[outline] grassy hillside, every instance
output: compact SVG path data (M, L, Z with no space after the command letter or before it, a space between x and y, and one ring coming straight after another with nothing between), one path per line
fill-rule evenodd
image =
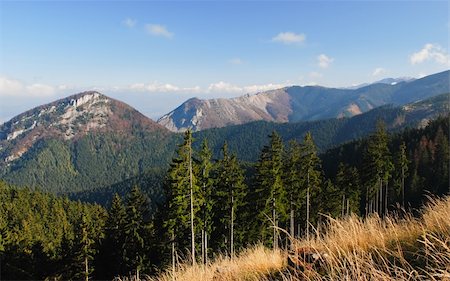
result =
M342 219L330 220L326 226L315 234L310 240L300 239L294 239L296 251L275 251L259 246L242 252L234 261L229 258L220 258L216 261L205 266L178 265L174 275L171 269L152 280L157 281L176 280L180 281L205 280L364 280L450 280L450 197L439 200L432 200L423 210L419 218L415 218L407 214L401 213L384 218L374 216L364 219L354 216L350 216ZM288 259L303 259L295 255L300 252L306 252L319 255L321 259L314 263L297 263L297 267L288 266Z

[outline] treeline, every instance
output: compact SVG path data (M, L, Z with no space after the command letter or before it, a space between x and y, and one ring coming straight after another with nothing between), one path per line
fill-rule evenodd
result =
M449 192L449 169L448 118L440 118L423 129L407 131L398 135L388 135L382 122L378 123L376 131L367 139L352 142L330 151L319 157L312 135L308 132L301 141L292 140L286 144L276 132L271 133L267 143L260 152L259 159L254 165L243 165L225 142L218 157L214 157L206 140L202 140L199 149L195 149L195 140L190 131L185 133L183 142L179 146L163 181L164 195L161 203L151 201L137 186L124 196L116 195L107 211L98 205L76 202L35 191L10 187L4 183L0 184L0 246L2 279L111 279L115 276L152 274L165 267L176 267L179 262L188 260L194 263L206 263L219 254L232 256L247 246L259 242L271 247L289 248L287 235L308 237L321 230L328 217L340 217L352 213L363 216L375 213L382 216L399 207L418 206L426 194L442 195Z

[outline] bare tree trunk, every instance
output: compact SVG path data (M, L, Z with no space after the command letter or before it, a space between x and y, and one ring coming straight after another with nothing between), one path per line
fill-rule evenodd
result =
M88 259L86 255L84 262L85 264L85 281L89 281L89 272Z
M189 138L189 171L190 191L190 214L191 234L191 248L192 262L193 266L196 262L195 255L195 239L194 224L193 203L193 181L192 160L192 147L191 138Z
M172 244L171 242L172 246L172 280L174 281L175 279L175 273L176 267L175 263L176 265L175 248L174 233L172 233Z
M402 167L402 181L401 183L402 187L401 185L402 190L401 188L402 198L402 207L405 208L405 191L404 186L405 176L404 167Z
M309 233L310 215L310 195L309 178L309 172L308 170L307 177L307 210L307 214L306 231L306 235L308 241L309 239Z
M369 212L369 189L367 185L366 188L366 193L365 208L365 213L366 217L368 216Z
M349 199L347 199L347 205L346 212L347 216L350 214L349 209Z
M277 230L276 226L277 227L276 213L275 206L276 208L275 199L276 198L272 197L272 201L273 203L272 207L273 211L273 225L274 223L273 232L273 248L275 251L278 247L278 243Z
M203 228L201 231L201 254L202 264L205 264L205 256L204 241L205 231Z
M233 189L231 192L231 220L230 225L230 249L231 257L233 260L234 256L234 200Z
M205 234L205 264L208 264L208 235L206 231Z
M389 214L388 213L388 186L389 188L388 183L388 181L386 181L385 184L385 215Z
M341 212L341 217L344 217L345 211L345 195L342 196Z
M293 244L295 236L295 227L294 222L295 224L294 215L294 209L292 195L291 193L290 198L290 234L291 238L290 243L291 249L292 251L294 247Z

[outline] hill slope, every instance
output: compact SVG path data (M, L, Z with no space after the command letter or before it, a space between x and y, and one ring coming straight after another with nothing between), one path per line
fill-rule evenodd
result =
M17 116L0 127L0 177L18 185L26 185L40 187L44 190L58 192L85 190L116 183L141 173L151 165L166 165L172 154L165 147L173 142L172 134L162 127L124 103L109 98L97 92L85 92L35 108Z
M158 123L175 132L182 131L191 128L195 131L232 125L244 124L253 121L262 120L283 123L355 116L379 106L388 104L401 105L449 92L450 71L446 71L415 80L390 84L378 83L355 89L340 89L311 86L302 87L295 86L229 99L220 99L202 100L194 98L187 101L174 110L159 119Z

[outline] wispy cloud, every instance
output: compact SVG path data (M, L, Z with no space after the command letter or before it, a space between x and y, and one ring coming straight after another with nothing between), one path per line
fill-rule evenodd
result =
M175 33L170 32L164 25L156 24L146 24L145 27L146 31L150 34L155 36L159 36L164 37L169 39L173 38L174 34Z
M288 85L286 84L275 84L271 83L265 84L260 84L241 86L236 85L223 81L218 82L210 84L206 90L206 93L218 93L241 94L252 94L265 91L282 88Z
M286 44L299 44L303 43L306 39L306 36L303 34L298 34L291 32L281 32L272 38L272 41L281 43Z
M440 46L436 44L427 43L422 49L417 52L413 53L410 57L410 63L414 65L422 63L428 61L433 61L439 64L446 65L450 66L450 58L448 52Z
M243 61L239 58L232 58L234 59L230 59L228 62L231 64L235 65L239 65L243 64Z
M373 77L374 75L374 77L386 74L387 71L385 71L387 70L381 67L376 67L378 68L375 68L372 74Z
M177 86L173 84L167 83L161 83L157 81L152 82L147 84L143 83L137 83L133 84L128 87L128 90L135 91L141 91L155 93L181 92L192 92L194 93L200 91L200 87L197 86L193 87L183 87Z
M133 19L129 18L127 18L121 22L123 23L122 24L127 27L129 28L133 28L136 25L137 21Z
M334 60L334 58L328 57L328 56L324 54L320 54L317 58L319 68L324 68L324 69L329 67L330 65Z
M0 96L33 97L45 97L55 95L56 91L55 87L43 84L37 83L32 84L28 85L21 82L21 81L1 76L0 75Z

